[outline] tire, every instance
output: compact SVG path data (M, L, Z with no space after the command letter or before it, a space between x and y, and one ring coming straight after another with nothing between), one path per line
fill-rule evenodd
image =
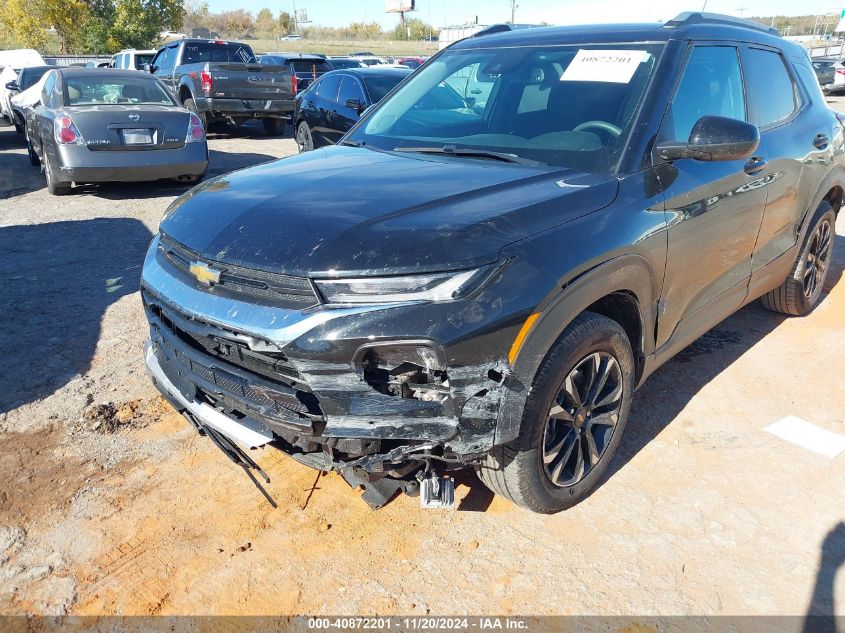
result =
M27 147L28 157L31 165L36 166L40 166L41 162L39 158L33 147L29 138L27 138Z
M43 164L47 183L47 189L50 194L58 196L63 195L68 195L71 191L71 185L68 183L64 183L60 182L56 179L53 167L51 165L49 158L45 155Z
M207 114L204 112L199 112L193 99L189 98L183 102L183 106L191 112L197 115L201 122L204 130L207 135L208 131L208 127Z
M301 121L296 128L296 138L295 138L300 154L314 149L313 138L310 128L306 121Z
M802 316L811 312L820 301L832 258L832 252L835 235L835 212L829 203L825 201L817 209L791 272L783 284L761 297L761 304L768 310L792 316Z
M588 496L606 469L621 439L630 407L635 373L632 350L625 331L615 321L594 313L584 312L570 324L548 352L538 370L527 398L518 438L504 445L494 448L477 471L481 481L496 494L502 495L518 505L539 513L556 513L577 504ZM573 407L574 399L564 394L568 386L587 395L582 400L601 403L611 397L612 402L584 415L584 409ZM605 381L589 382L589 372L598 357L598 368L605 367L608 371ZM589 470L586 463L591 448L599 458L592 458ZM597 393L591 397L589 384L599 385ZM557 421L551 417L553 404L557 410ZM580 455L582 469L577 468ZM596 375L603 375L600 368Z
M279 118L264 118L262 121L265 132L268 136L283 136L286 125L284 120Z

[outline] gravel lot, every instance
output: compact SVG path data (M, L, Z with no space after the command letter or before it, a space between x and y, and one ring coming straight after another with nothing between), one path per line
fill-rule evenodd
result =
M87 187L66 198L50 197L13 128L0 128L0 347L6 351L0 383L0 613L71 614L679 614L845 614L845 573L835 574L845 560L845 453L830 460L763 431L782 417L793 414L830 431L845 435L845 225L845 213L839 221L835 263L822 305L806 319L786 319L751 305L721 324L656 373L636 397L621 450L600 488L582 505L556 516L535 516L493 496L470 474L458 480L456 511L421 511L416 499L401 497L374 513L338 475L322 476L269 448L254 453L273 481L266 487L278 506L273 508L244 475L162 401L145 376L141 356L146 327L137 290L142 256L166 205L185 188L165 183ZM222 173L295 153L292 138L267 139L257 130L211 139L211 173Z

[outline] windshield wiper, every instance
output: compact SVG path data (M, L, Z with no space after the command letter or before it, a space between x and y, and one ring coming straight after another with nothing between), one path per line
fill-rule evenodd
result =
M512 153L499 152L487 150L467 148L459 148L454 145L445 145L441 147L395 147L394 151L401 152L442 154L446 155L484 158L488 158L505 162L522 164L534 166L543 165L542 162L524 158Z

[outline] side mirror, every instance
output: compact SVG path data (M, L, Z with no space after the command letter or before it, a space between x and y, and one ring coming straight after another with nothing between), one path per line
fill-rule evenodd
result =
M348 99L345 103L346 107L355 110L359 115L364 112L367 106L363 103L356 99Z
M144 72L148 73L152 73L154 72L154 68L151 64L147 63L146 62L143 66L143 68Z
M750 157L759 145L760 135L757 127L749 123L730 118L708 115L700 118L693 127L687 143L669 142L659 144L656 149L662 159L669 161L687 158L704 161L726 161L744 159Z
M19 84L15 81L11 81L5 84L6 91L7 90L12 91L19 91L20 89Z

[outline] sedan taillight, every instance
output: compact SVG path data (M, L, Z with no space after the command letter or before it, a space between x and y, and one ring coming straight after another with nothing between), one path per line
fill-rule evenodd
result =
M61 113L54 120L54 133L56 143L65 145L74 144L84 144L84 139L72 120L67 114Z
M836 69L835 72L836 74L841 75L845 75L845 69Z
M185 143L202 142L206 140L205 130L202 125L200 118L195 114L191 113L189 123L186 139Z

